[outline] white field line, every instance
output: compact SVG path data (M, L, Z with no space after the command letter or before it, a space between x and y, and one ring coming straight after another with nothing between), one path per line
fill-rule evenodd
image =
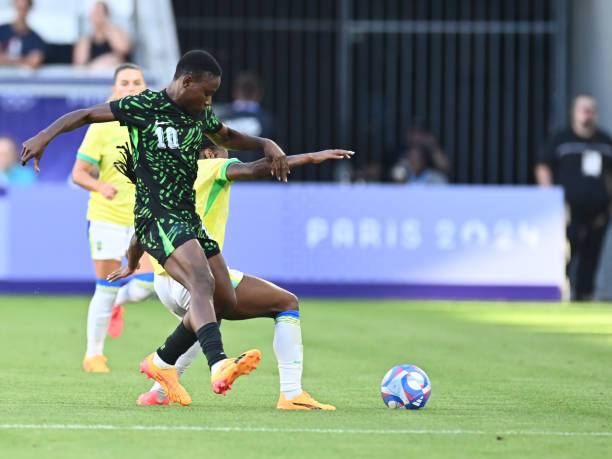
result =
M561 437L612 437L612 432L601 431L597 432L574 432L525 430L491 431L455 429L447 430L419 429L356 429L348 428L344 429L302 428L247 427L180 425L122 425L100 424L0 424L0 430L91 430L128 431L184 431L207 432L236 432L279 433L345 434L392 435L471 435L481 436L485 435L514 436L538 436Z

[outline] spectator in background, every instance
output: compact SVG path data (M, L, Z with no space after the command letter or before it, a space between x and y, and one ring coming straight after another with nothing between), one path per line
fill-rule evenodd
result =
M260 79L255 74L249 73L241 73L235 80L233 88L233 102L230 110L224 115L223 120L229 127L249 135L270 138L275 138L275 125L273 115L264 110L261 106L261 102L264 94L263 86ZM249 162L260 158L261 154L258 152L244 151L231 152L244 162Z
M390 177L393 182L406 183L420 183L439 184L448 182L449 162L448 158L440 146L438 141L432 133L421 127L415 126L407 130L404 146L399 148L401 152L397 161L390 172Z
M567 232L571 252L567 270L572 290L572 298L579 301L591 299L594 291L594 280L599 261L602 244L608 223L611 198L610 180L612 176L612 140L608 134L598 128L598 114L596 101L590 96L580 95L574 99L571 111L571 126L555 134L543 150L535 170L536 182L542 186L559 185L564 188L566 206L569 212Z
M31 168L25 168L20 165L18 161L18 151L17 146L11 138L4 136L0 136L0 186L16 186L29 185L35 182L36 178L35 174Z
M110 13L108 5L101 1L95 3L90 14L90 19L92 27L92 31L91 35L83 37L76 43L73 53L73 64L81 66L87 66L92 69L107 69L114 68L126 61L131 49L131 43L127 32L110 22Z
M33 5L33 0L14 0L13 4L16 11L16 18L14 22L10 24L5 24L0 26L0 65L6 65L25 66L33 69L39 67L44 61L46 45L42 38L28 26L27 17Z
M434 158L434 152L429 144L423 143L414 143L400 159L392 171L392 177L395 182L414 184L447 184L448 180L445 174L441 171Z

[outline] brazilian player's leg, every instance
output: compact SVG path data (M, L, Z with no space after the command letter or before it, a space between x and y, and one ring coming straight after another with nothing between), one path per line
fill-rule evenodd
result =
M146 254L141 257L139 269L130 277L128 282L119 289L116 300L116 305L121 305L136 303L143 301L150 297L154 293L153 280L153 268L148 256L150 255Z
M106 280L107 275L115 270L120 268L121 264L120 260L114 260L94 260L94 267L96 275L96 285L94 293L90 301L87 318L87 346L86 353L83 363L83 368L86 372L103 373L110 371L106 363L107 359L104 355L104 344L114 302L120 287L120 283L116 282L110 282Z
M111 318L108 327L108 334L112 337L117 337L121 336L124 326L124 305L128 304L137 303L145 300L154 294L153 279L153 268L148 255L146 254L140 259L140 267L127 281L119 290L112 308Z
M107 282L107 275L119 268L121 264L121 259L127 248L132 232L132 228L103 221L91 220L89 224L89 236L91 253L96 275L96 288L89 306L87 322L87 349L83 364L84 370L88 372L109 372L104 354L104 343L113 305L122 282Z
M334 406L320 403L314 399L306 392L302 390L303 356L303 348L300 322L299 301L294 294L266 280L252 276L245 275L236 288L237 306L235 310L226 312L220 317L230 320L241 320L259 317L272 317L275 321L273 348L277 359L280 382L280 394L276 408L286 410L335 410Z

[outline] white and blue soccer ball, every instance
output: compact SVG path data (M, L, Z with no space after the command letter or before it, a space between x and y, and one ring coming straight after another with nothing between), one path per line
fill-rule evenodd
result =
M429 378L425 372L417 366L409 364L394 366L385 375L381 383L381 393L383 401L388 408L422 409L425 406L431 394L431 386Z

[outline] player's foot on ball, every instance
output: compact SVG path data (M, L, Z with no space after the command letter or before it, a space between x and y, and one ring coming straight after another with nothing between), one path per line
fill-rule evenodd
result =
M179 382L178 375L174 367L164 369L157 366L153 361L154 352L142 360L140 367L140 372L160 383L168 397L169 401L178 403L184 406L191 404L192 400L190 396L183 386Z
M151 390L144 393L139 396L137 400L137 404L141 406L169 405L170 402L168 397L166 395L162 395L159 391L155 390Z
M309 394L305 390L301 394L288 401L281 392L277 405L277 409L282 410L329 410L333 411L336 410L336 406L321 403L317 401Z
M111 317L108 328L108 335L115 338L120 337L122 334L124 326L124 320L123 316L124 312L124 307L117 304L112 307Z
M107 358L103 355L95 355L90 357L85 357L82 363L83 368L85 372L98 373L107 373L111 371L107 365Z
M220 363L214 374L211 374L211 382L213 391L217 394L226 395L226 392L231 389L232 385L237 378L243 375L247 375L256 368L261 360L261 351L254 349L245 352L236 358L230 358L226 359Z

